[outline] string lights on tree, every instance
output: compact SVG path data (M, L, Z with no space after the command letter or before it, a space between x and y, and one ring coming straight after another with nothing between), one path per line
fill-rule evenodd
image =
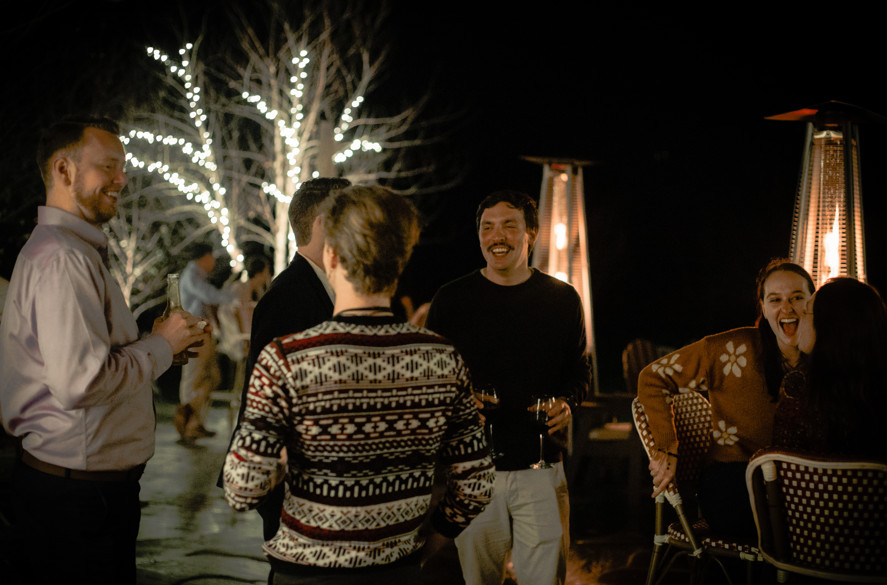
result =
M183 44L177 53L156 47L146 48L146 57L158 66L157 98L150 111L137 114L126 122L123 136L131 174L146 178L130 185L136 201L151 199L151 210L165 210L168 221L176 223L159 266L176 266L174 249L180 252L182 242L205 238L208 233L217 233L236 270L244 260L244 251L274 251L273 267L276 274L288 264L298 244L291 231L287 211L292 196L304 181L317 177L345 177L354 183L381 184L404 195L446 189L460 180L458 171L441 178L436 158L421 149L438 138L430 134L442 128L442 119L419 119L428 96L395 111L369 112L369 103L391 110L391 100L374 100L372 91L388 51L381 44L385 10L372 13L346 0L333 8L325 1L300 14L291 13L297 7L258 0L247 15L239 5L225 5L231 29L218 24L192 43ZM151 241L149 232L134 243ZM143 253L129 249L130 258ZM135 265L122 259L120 266Z
M134 127L121 139L127 147L127 163L130 167L144 170L161 178L202 212L210 223L217 227L222 243L235 264L242 262L243 256L234 237L229 210L226 199L227 189L223 186L216 158L212 133L209 128L208 116L201 103L203 91L199 82L203 74L195 60L195 44L189 43L179 50L179 59L174 59L159 49L148 46L147 55L165 66L167 85L177 90L181 99L175 100L181 111L154 117L171 128L170 134L158 133Z
M201 220L215 227L234 264L243 261L243 249L250 241L275 252L275 273L286 266L297 246L288 222L287 209L293 194L305 180L317 177L345 177L356 183L379 183L408 195L416 190L395 183L407 175L412 186L435 168L430 164L407 162L406 152L428 141L415 126L423 101L392 115L374 116L367 113L368 95L382 66L386 52L374 46L384 15L362 15L344 21L329 12L329 6L298 18L281 18L271 3L272 15L264 15L273 30L259 33L252 28L257 15L231 12L234 34L227 37L223 55L207 48L208 38L185 44L175 57L154 46L147 49L147 56L162 66L163 102L156 112L138 117L124 137L131 167L141 169L169 185L169 194L179 200L170 206L181 212L188 210ZM292 29L288 22L301 22L299 29ZM211 56L204 65L201 53Z

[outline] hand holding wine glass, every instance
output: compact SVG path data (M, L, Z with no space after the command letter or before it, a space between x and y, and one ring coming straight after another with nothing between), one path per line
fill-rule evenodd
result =
M493 442L493 426L499 410L499 397L495 386L488 384L475 389L473 393L475 400L478 404L482 422L484 423L488 434L488 439L491 456L495 458L498 454L495 450Z
M528 409L532 416L533 427L536 427L539 433L539 461L529 466L532 469L546 469L553 466L544 460L544 439L549 430L548 424L549 418L549 411L555 406L555 397L546 395L540 395L533 398L533 402Z
M475 389L473 393L474 397L478 404L482 420L486 424L492 424L498 411L499 405L499 398L495 386L488 384Z

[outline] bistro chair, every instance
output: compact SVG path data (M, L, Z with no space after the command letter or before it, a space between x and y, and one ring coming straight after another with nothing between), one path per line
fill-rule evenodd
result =
M887 583L887 465L873 462L812 456L774 449L758 451L748 464L746 479L758 533L760 550L766 561L777 568L777 581L785 582L791 573L844 582Z
M673 416L678 443L678 455L675 479L655 500L654 547L645 585L657 583L668 573L677 559L683 556L691 558L691 579L703 580L709 562L713 561L719 566L730 583L730 577L720 558L736 558L751 563L763 560L755 544L713 534L703 518L692 521L686 511L681 492L695 496L698 479L710 446L711 436L711 407L709 402L697 392L689 391L680 393L672 397ZM634 421L648 458L657 450L643 406L636 397L632 404ZM666 526L664 520L666 499L677 513L678 521ZM748 582L753 582L750 563L747 572Z
M671 352L673 348L661 345L657 345L648 339L637 338L628 343L624 349L622 355L623 375L627 393L631 395L637 395L637 388L638 378L641 371L647 365Z

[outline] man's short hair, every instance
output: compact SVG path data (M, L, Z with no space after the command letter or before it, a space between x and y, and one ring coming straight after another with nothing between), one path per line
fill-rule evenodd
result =
M200 242L191 245L188 249L188 260L197 260L209 254L213 254L214 250L213 246L206 243Z
M334 192L320 210L324 215L324 226L327 244L333 249L358 293L365 295L384 293L394 294L398 280L406 265L419 234L419 214L413 204L404 197L378 186L353 186Z
M297 245L302 246L310 243L312 226L315 218L318 214L318 209L332 191L345 188L352 184L349 180L342 178L316 178L304 182L296 192L291 200L288 210L289 221L295 235Z
M493 207L499 203L504 202L510 206L521 211L523 215L528 231L538 233L539 227L539 223L537 206L534 200L528 195L521 192L509 190L502 190L491 193L479 204L476 214L476 231L480 231L481 219L484 211L489 208Z
M36 153L36 161L45 185L49 187L52 181L51 163L54 155L60 151L65 150L69 151L68 155L79 161L79 147L83 140L84 131L88 128L95 128L106 131L115 135L119 136L119 126L116 121L106 118L68 118L55 123L43 131L39 140Z

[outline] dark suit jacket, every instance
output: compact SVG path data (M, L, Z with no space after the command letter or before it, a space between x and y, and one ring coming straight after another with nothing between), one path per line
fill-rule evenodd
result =
M253 313L249 353L246 368L246 382L240 412L242 416L245 406L249 377L262 349L275 338L307 329L331 318L333 309L333 304L323 285L308 260L297 253L291 264L274 279L269 289L259 301Z
M269 289L258 302L253 313L249 351L246 367L246 374L237 425L234 430L236 434L245 409L250 375L262 349L275 338L307 329L331 318L333 305L322 283L308 260L297 253L291 264L274 279ZM264 524L265 540L270 539L276 532L279 522L284 490L281 484L258 509ZM218 485L222 487L222 477L220 473Z

